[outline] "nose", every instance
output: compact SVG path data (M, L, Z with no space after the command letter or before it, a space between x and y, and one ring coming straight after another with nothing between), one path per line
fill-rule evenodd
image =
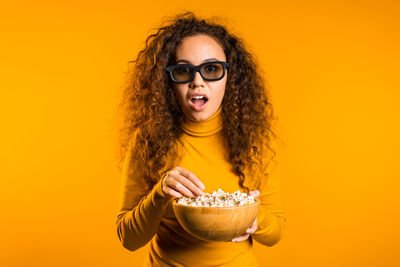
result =
M190 82L189 87L193 87L192 88L200 86L204 86L204 81L200 73L196 71L194 79Z

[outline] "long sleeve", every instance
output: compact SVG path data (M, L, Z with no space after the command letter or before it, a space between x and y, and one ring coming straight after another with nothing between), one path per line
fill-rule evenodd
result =
M129 194L138 190L141 186L135 183L136 179L128 179L128 183L124 187L123 195L133 199L124 199L121 208L121 217L119 221L119 228L121 239L128 249L135 249L146 243L156 232L157 237L150 240L149 252L145 266L257 266L257 261L253 251L253 243L249 241L245 242L210 242L198 240L183 229L176 217L172 207L167 206L160 222L160 216L164 212L160 211L162 204L153 204L153 197L161 193L158 184L142 202L133 198L141 199L141 197ZM201 122L186 120L182 123L183 134L178 138L176 145L177 156L171 157L174 153L168 153L166 159L172 163L165 166L179 166L195 174L205 186L204 192L212 193L220 188L226 192L243 191L243 187L239 184L238 176L232 171L232 165L227 158L226 137L223 129L222 106L219 111L209 119ZM260 180L260 188L261 208L257 216L259 223L257 232L253 234L254 240L264 245L273 245L281 238L285 220L282 207L280 186L278 186L278 177L266 170L269 164L262 164L258 165L251 165L261 168L243 168L245 176L259 179L245 179L243 185L250 189L256 188ZM259 151L263 157L262 162L270 162L268 156L273 154L264 153L261 149ZM128 178L135 177L132 173ZM134 165L132 169L138 169Z
M129 157L130 159L131 148L129 148L125 161L123 169L121 190L119 206L119 210L116 221L117 230L118 236L124 247L131 251L137 250L151 240L157 231L162 217L169 201L172 197L164 194L161 187L161 183L162 179L157 183L147 195L144 195L143 190L145 188L142 181L140 181L136 175L136 171L139 166L135 164L130 164Z
M260 208L257 217L257 224L258 226L256 232L252 234L253 238L260 243L267 246L272 246L280 241L285 231L286 221L283 204L282 183L281 176L279 170L275 169L270 171L265 183L261 185L260 192ZM264 171L262 175L266 175Z

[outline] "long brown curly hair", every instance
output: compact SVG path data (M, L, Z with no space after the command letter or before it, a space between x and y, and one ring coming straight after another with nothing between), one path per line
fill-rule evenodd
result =
M276 137L271 127L274 117L269 95L264 81L252 55L246 49L242 39L227 31L226 27L212 21L199 18L191 12L185 12L174 17L146 39L145 48L139 52L136 59L128 70L121 103L119 107L123 118L118 141L120 149L119 166L121 170L124 160L135 162L139 167L133 170L138 179L143 179L144 193L148 192L159 180L164 172L173 168L174 162L167 159L176 159L179 155L175 145L183 132L180 126L184 118L184 115L174 93L173 86L165 71L165 67L174 63L176 48L185 37L201 34L205 34L217 40L223 49L230 67L227 79L225 94L222 103L223 132L226 142L225 146L228 153L233 172L239 177L239 185L247 191L259 189L261 181L259 177L255 178L250 189L244 185L245 179L252 179L252 175L245 175L245 168L253 170L274 159L276 152L270 145L271 137ZM269 161L265 163L265 152L272 152Z

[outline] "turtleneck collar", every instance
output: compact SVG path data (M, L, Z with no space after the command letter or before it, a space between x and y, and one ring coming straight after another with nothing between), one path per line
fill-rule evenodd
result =
M213 135L222 130L222 104L217 111L216 113L206 120L202 121L196 121L190 118L188 118L185 114L185 118L183 123L182 124L182 129L188 134L194 136L208 136Z

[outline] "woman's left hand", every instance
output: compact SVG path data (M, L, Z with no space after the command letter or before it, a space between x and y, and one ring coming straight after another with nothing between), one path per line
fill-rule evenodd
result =
M231 240L231 242L241 242L247 240L250 236L252 234L256 231L257 227L257 217L254 222L251 226L251 227L246 230L246 233ZM255 197L260 195L260 192L257 190L249 192L249 196L250 195Z

